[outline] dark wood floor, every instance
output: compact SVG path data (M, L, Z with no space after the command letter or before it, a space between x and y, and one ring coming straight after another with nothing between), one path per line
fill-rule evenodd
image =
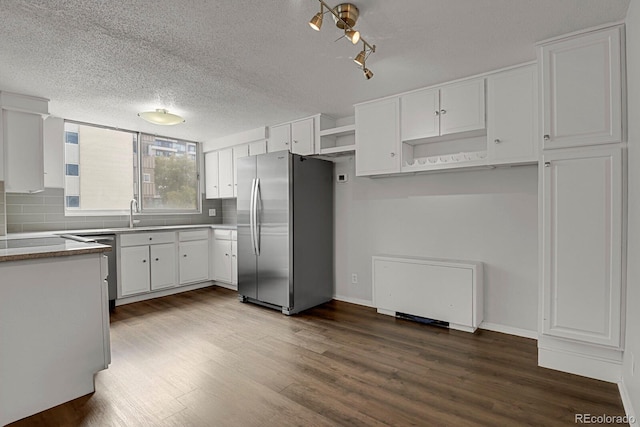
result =
M290 318L270 309L238 302L235 292L216 287L118 307L111 318L112 365L96 375L96 392L15 423L16 426L260 426L413 425L428 426L439 425L454 426L574 425L575 413L624 415L616 385L536 367L536 341L487 331L470 334L378 315L374 309L334 301Z

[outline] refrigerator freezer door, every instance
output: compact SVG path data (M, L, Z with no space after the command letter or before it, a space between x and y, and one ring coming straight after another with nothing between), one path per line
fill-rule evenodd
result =
M253 190L256 179L256 156L252 156L237 159L237 178L238 182L237 207L237 249L238 253L237 257L238 267L238 289L239 295L257 299L257 262L252 232L253 232L253 226L250 221L251 213Z
M257 259L258 281L257 300L282 307L287 310L291 305L290 254L289 226L290 210L290 156L288 152L282 151L258 156L256 169L259 182L257 186L257 219L259 255Z

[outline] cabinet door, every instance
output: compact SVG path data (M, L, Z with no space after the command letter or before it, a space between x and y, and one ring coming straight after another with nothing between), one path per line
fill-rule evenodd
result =
M544 334L613 347L620 347L621 315L622 264L622 152L620 148L570 151L545 153L540 173L542 179L543 243L543 261L542 265L543 291L542 313Z
M227 148L218 152L219 160L219 197L224 198L230 198L234 196L233 167L233 148Z
M538 152L537 123L537 110L536 69L535 65L525 67L489 76L487 82L488 87L487 142L488 160L493 164L537 161Z
M2 138L4 142L5 168L5 192L29 193L38 192L44 190L44 163L43 140L43 118L38 114L3 110L2 114L3 124L2 129L3 133Z
M208 280L209 272L209 261L208 240L194 240L196 241L179 242L179 268L180 284L183 284Z
M218 167L219 159L218 152L210 152L205 154L205 183L206 199L214 199L219 198L219 188Z
M286 150L290 150L291 132L291 128L290 124L283 124L285 125L273 126L269 128L269 136L267 148L268 148L268 152L273 152Z
M263 154L267 152L267 145L266 140L261 140L263 141L256 141L249 144L249 155L254 155Z
M440 134L442 135L477 130L485 129L485 112L484 79L478 79L476 80L468 81L444 87L440 89Z
M231 283L231 268L232 264L231 255L231 240L220 240L214 239L213 248L214 252L213 256L214 268L214 280L227 283Z
M620 28L616 27L543 45L539 50L538 62L542 79L544 149L620 142L622 138L621 110L622 106L621 87L621 61Z
M361 176L394 173L400 172L400 140L399 117L399 98L392 98L355 106L356 140L356 175Z
M401 118L401 137L402 141L407 141L429 137L438 136L440 132L439 123L439 89L433 89L414 92L401 96L400 100Z
M294 122L291 125L291 151L296 154L303 155L309 155L314 154L314 118L310 118Z
M119 263L121 283L120 284L120 297L122 297L151 291L150 289L149 246L143 246L122 247L120 250L120 258Z
M242 145L232 147L233 153L233 197L237 197L237 159L249 156L249 147L247 143Z
M153 245L149 247L150 251L151 277L151 290L156 290L175 286L176 282L176 273L175 269L176 263L176 257L175 244L173 243Z
M237 257L237 241L231 241L231 283L235 285L237 285L238 281L238 274L237 270L238 266Z

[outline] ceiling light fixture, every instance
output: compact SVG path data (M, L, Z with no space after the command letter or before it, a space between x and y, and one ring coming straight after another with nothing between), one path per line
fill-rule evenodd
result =
M185 119L178 115L170 113L165 109L157 109L154 111L148 111L139 113L138 116L150 123L160 125L174 125L179 124L185 122Z
M339 29L344 30L344 37L350 40L352 44L356 44L361 40L364 46L363 50L354 58L354 62L361 67L367 80L373 78L373 74L369 69L365 67L365 62L368 56L376 51L376 46L368 43L365 39L361 37L360 32L354 29L356 23L359 16L359 11L357 7L350 3L343 3L331 8L323 0L319 0L321 6L320 11L308 23L314 30L319 31L322 25L324 10L326 8L327 12L331 12L334 18L336 25Z

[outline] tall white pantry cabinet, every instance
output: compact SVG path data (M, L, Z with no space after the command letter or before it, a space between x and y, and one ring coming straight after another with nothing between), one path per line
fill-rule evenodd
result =
M626 186L624 124L624 26L616 25L548 41L538 44L538 62L542 104L541 108L542 156L539 166L540 196L540 268L539 365L612 382L620 381L623 344L625 242L624 238Z

